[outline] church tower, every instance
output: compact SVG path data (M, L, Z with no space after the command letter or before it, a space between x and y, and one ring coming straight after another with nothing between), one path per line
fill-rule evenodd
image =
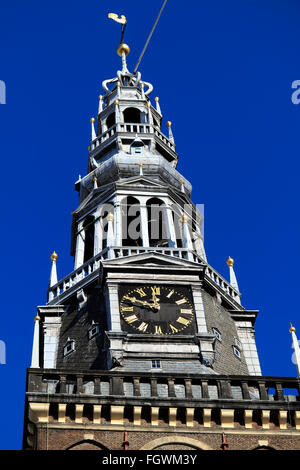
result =
M79 195L79 207L73 212L71 246L71 254L74 258L74 271L58 281L56 265L58 256L55 252L51 255L52 265L46 305L38 307L34 332L32 363L28 370L25 412L24 448L39 449L165 449L207 449L260 447L259 441L276 448L271 430L277 429L279 443L293 432L295 447L299 448L300 409L298 399L284 396L283 387L299 389L299 379L262 378L254 333L254 324L258 311L244 308L231 257L227 259L230 281L225 280L207 261L201 230L203 215L191 199L192 185L177 170L178 157L171 122L167 121L168 135L162 133L162 112L158 97L153 98L153 86L142 78L140 72L130 73L127 67L128 46L122 42L118 48L122 66L116 77L102 82L104 93L100 95L97 118L91 118L91 135L87 175L74 183ZM238 431L246 436L244 441L238 438Z

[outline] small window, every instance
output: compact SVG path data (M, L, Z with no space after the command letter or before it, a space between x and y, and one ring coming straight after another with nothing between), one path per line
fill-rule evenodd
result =
M237 338L235 336L234 341L235 339L235 344L240 350L242 349L242 345L241 341Z
M89 330L88 335L89 335L89 339L91 339L98 335L99 333L99 326L95 324L93 324Z
M237 347L233 346L233 351L236 356L240 359L241 358L241 354L239 349Z
M140 154L142 153L142 149L144 148L140 147L132 147L132 153L135 154Z
M63 353L64 351L64 356L66 356L68 355L75 350L75 341L68 338L68 339L64 347Z
M212 328L214 334L219 341L222 341L222 337L221 334L217 328Z
M159 360L152 360L152 368L155 369L160 369L161 367L161 361Z

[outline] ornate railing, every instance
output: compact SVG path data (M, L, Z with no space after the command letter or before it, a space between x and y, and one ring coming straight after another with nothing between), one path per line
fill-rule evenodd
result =
M182 259L186 259L188 253L192 254L193 262L198 263L203 263L203 261L194 251L190 252L184 248L164 247L135 247L131 246L127 247L114 246L112 247L108 247L103 250L97 255L89 260L71 273L65 277L56 284L48 289L48 301L49 303L63 294L83 280L99 270L101 261L103 260L128 256L144 253L156 252ZM239 304L240 304L240 293L235 289L231 285L209 265L207 265L205 275L207 280L212 281L221 288L223 292L229 296Z
M117 123L97 137L91 142L90 149L92 153L95 149L110 139L118 133L141 134L151 134L155 136L161 142L175 152L175 144L168 139L161 131L152 125L148 123Z

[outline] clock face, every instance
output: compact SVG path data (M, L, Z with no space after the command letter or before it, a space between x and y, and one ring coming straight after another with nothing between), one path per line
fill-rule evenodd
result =
M123 322L123 328L132 333L137 333L161 335L171 335L194 332L194 310L190 288L184 287L148 285L138 286L126 286L122 285L120 288L120 311Z

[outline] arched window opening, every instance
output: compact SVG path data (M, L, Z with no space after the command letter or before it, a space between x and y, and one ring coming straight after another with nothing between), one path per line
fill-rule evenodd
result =
M152 198L147 201L147 216L148 224L149 246L152 247L159 247L168 246L168 240L166 228L166 223L167 223L165 211L165 207L164 202L157 198Z
M106 122L107 129L109 129L116 123L115 112L112 113L107 117Z
M122 228L122 246L142 246L141 222L140 203L135 197L129 196L122 201L121 206Z
M130 108L125 109L123 114L124 116L124 122L127 123L141 123L141 114L139 109L130 107Z
M84 252L84 259L83 261L84 263L94 256L94 217L92 216L88 216L85 220L83 224L84 236L85 243Z

